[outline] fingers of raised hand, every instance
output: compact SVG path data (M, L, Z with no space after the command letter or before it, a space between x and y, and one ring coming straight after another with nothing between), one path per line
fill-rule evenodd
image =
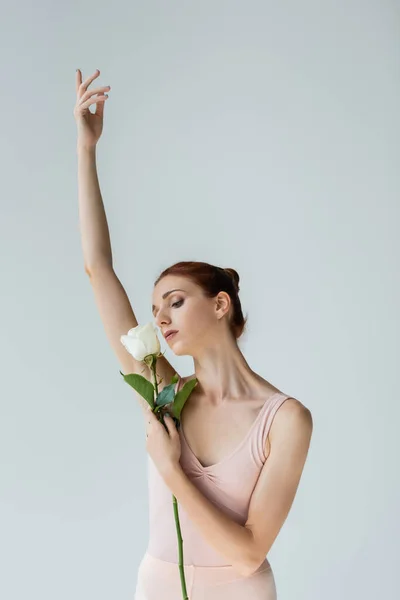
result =
M83 82L82 81L82 74L80 70L81 69L77 69L77 91L84 90L86 90L92 81L100 75L100 72L97 68L94 74L93 74L89 77Z
M87 99L96 94L101 94L101 92L110 90L112 86L105 86L97 88L89 90L85 92L80 96L78 92L78 104L81 104L87 100Z
M82 83L82 76L81 71L77 68L77 78L76 82L77 88L77 94L79 98L87 99L91 95L107 90L111 89L111 86L105 86L90 90L88 88L91 82L100 75L100 71L98 70L91 76Z

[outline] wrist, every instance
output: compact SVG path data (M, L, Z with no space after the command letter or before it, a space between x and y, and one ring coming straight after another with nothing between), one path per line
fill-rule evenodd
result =
M77 146L77 153L80 154L89 154L91 155L96 154L96 146L86 146L82 144L78 143Z
M175 463L171 464L165 472L163 477L165 481L165 483L169 486L173 485L184 473L182 468L180 464L180 462Z

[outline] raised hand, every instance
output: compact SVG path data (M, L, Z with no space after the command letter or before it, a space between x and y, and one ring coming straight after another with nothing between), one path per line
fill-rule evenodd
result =
M76 75L76 90L77 98L73 113L77 124L78 134L78 138L77 143L79 147L91 148L95 147L102 133L103 127L104 106L105 102L109 97L105 92L111 89L111 86L100 87L92 89L88 89L90 84L100 75L100 71L96 70L94 74L82 82L82 72L78 69ZM96 110L94 114L88 109L92 104L96 104Z

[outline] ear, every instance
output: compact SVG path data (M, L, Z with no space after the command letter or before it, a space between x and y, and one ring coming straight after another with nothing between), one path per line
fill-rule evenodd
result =
M220 291L216 298L216 309L218 314L219 312L220 317L222 317L227 313L229 312L232 302L230 297L228 293L223 291Z

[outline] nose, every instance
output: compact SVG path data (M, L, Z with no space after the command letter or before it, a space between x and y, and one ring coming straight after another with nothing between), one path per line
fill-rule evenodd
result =
M157 315L154 319L156 325L161 328L162 324L164 326L170 324L170 320L166 314L163 314L161 310L160 310Z

